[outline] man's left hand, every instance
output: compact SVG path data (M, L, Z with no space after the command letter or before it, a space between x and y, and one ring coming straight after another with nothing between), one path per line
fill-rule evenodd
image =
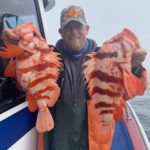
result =
M147 54L146 50L142 48L141 48L137 50L132 54L131 65L132 63L132 68L136 67L142 63L145 59Z

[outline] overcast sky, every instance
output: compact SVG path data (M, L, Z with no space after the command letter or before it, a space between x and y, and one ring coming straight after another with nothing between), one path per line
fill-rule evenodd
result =
M150 73L150 18L150 0L56 0L56 4L52 11L48 12L47 15L48 27L51 34L50 37L50 41L49 39L50 44L55 44L56 42L60 37L59 32L58 34L58 29L60 25L60 14L62 9L70 5L76 5L81 6L84 10L86 15L87 21L90 26L90 30L88 36L88 37L94 39L100 47L102 45L104 41L109 39L113 36L120 32L125 28L128 28L134 32L138 38L140 42L142 47L146 49L148 54L144 64L149 71Z

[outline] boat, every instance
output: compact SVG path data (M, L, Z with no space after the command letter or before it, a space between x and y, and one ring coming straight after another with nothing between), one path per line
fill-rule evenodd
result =
M37 134L36 130L35 125L37 114L37 112L31 113L28 109L28 105L25 99L25 93L18 91L15 81L9 78L4 78L1 71L0 74L0 150L33 150L37 150ZM46 40L48 44L50 42L49 35L53 35L53 33L49 33L46 16L46 12L52 11L58 1L52 0L28 0L24 1L14 0L1 0L0 11L0 15L3 20L0 24L0 29L7 28L13 28L18 25L24 22L32 21L36 25L42 35ZM126 103L127 107L124 111L124 115L123 119L119 122L115 122L115 131L111 148L111 150L150 150L150 144L145 132L133 108L128 101ZM5 65L4 60L0 60L0 64ZM65 8L65 2L64 5Z
M124 111L124 117L120 122L116 122L115 125L115 131L112 144L111 150L150 150L150 144L146 134L139 119L130 103L128 102L126 102L126 108Z

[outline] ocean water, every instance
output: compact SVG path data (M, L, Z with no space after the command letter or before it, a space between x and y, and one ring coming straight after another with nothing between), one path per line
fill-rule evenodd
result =
M130 103L133 107L143 127L150 142L150 77L147 79L149 80L148 87L143 96L139 96L131 100Z

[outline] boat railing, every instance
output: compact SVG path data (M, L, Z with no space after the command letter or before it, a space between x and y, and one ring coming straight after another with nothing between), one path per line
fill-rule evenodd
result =
M146 134L142 126L140 121L139 120L139 119L130 103L128 102L127 101L126 106L127 106L125 110L124 108L124 120L125 122L129 121L134 120L137 125L142 137L145 144L146 149L149 150L150 150L150 144Z

